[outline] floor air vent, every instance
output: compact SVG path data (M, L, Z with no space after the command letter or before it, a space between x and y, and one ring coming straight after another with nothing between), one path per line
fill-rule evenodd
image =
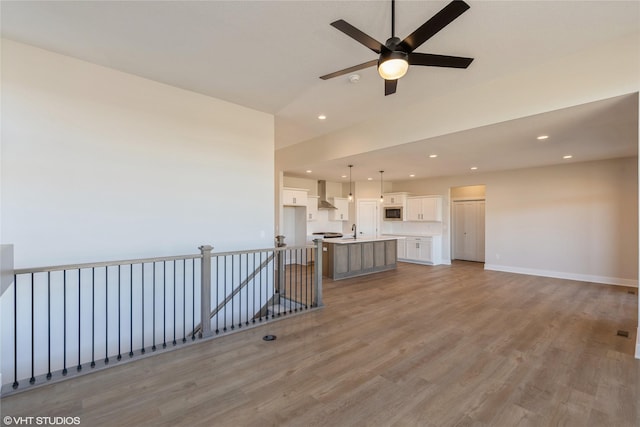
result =
M629 336L629 332L624 330L618 330L617 333L618 336L620 336L628 338Z

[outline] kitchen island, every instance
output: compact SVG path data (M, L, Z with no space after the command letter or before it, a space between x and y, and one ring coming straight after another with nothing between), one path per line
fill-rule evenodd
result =
M324 239L323 244L323 257L322 261L323 275L335 280L364 275L395 269L397 265L397 238L383 237L381 238L362 238Z

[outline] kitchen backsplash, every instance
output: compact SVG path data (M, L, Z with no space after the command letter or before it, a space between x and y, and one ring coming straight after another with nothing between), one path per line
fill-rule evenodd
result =
M418 222L396 221L383 221L382 226L382 234L413 235L441 235L443 231L443 227L442 222Z
M343 221L330 221L328 218L328 210L319 210L317 217L319 219L312 221L307 221L307 234L311 235L315 232L336 232L343 233ZM349 227L352 225L349 223Z

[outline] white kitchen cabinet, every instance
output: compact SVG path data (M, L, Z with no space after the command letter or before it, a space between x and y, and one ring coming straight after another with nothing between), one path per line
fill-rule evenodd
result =
M317 196L308 196L307 207L307 221L312 221L317 220L318 214L318 201L319 197Z
M405 206L407 201L408 193L384 193L383 196L383 206Z
M427 197L411 197L407 198L407 221L442 221L442 196L429 196Z
M424 264L437 265L441 263L441 244L442 240L440 235L436 235L432 236L421 236L407 237L403 240L404 252L402 255L399 249L398 251L398 259L401 261ZM398 240L399 246L402 240Z
M337 209L329 210L329 220L338 221L349 221L349 202L347 198L334 197L329 199L329 202L334 205Z
M282 204L285 206L307 206L308 196L308 190L304 189L287 188L283 188L283 200Z
M422 210L422 200L419 198L410 198L407 200L406 217L407 221L417 221L421 220Z
M399 238L397 241L397 258L400 259L405 259L406 257L406 239L404 238Z
M433 258L432 237L412 237L406 239L406 259L416 261L430 263L434 262Z

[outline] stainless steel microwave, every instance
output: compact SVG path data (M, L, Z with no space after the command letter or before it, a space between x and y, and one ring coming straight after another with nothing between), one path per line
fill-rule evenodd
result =
M383 219L386 221L402 221L403 219L403 207L384 207L384 215Z

